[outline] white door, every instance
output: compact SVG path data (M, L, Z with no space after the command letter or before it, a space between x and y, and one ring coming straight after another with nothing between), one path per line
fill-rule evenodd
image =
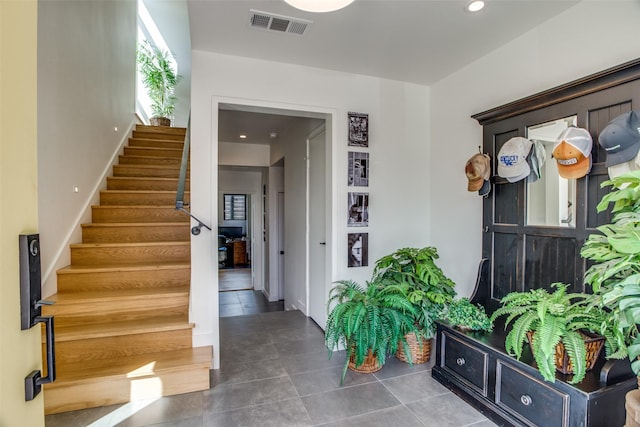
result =
M309 230L308 252L309 256L308 305L308 314L316 323L324 329L326 322L327 315L325 306L327 297L326 272L326 218L325 157L326 137L325 130L320 131L308 140L309 166L308 174L309 178L309 221L308 226Z
M284 261L285 257L284 246L284 229L285 225L284 216L284 192L277 192L277 215L278 227L277 238L278 242L277 275L277 294L279 300L285 300L284 282L285 284L284 275Z

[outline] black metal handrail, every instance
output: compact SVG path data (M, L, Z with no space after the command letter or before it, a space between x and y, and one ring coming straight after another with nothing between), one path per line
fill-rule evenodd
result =
M175 208L180 211L188 215L196 221L199 224L191 228L191 233L194 235L200 235L202 226L211 231L210 227L204 223L184 207L189 205L184 203L184 195L187 172L190 144L190 117L189 115L187 130L185 136L183 151L180 170L176 199Z

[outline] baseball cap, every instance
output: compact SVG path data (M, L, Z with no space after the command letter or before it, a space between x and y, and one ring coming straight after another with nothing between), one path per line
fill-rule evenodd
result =
M556 142L553 149L552 156L556 159L559 176L568 179L575 179L583 177L588 173L591 167L591 152L593 143L590 133L585 129L572 126L566 129L561 133Z
M488 155L480 153L477 153L470 158L466 163L465 167L465 171L468 181L468 191L477 191L481 189L484 183L484 181L490 179L490 159Z
M513 183L528 177L530 173L530 167L526 160L532 146L532 142L524 137L513 137L504 143L499 152L498 157L498 175Z
M602 131L599 136L598 141L600 145L607 152L606 161L606 166L608 167L633 160L640 150L640 111L629 111L614 118Z
M532 140L532 147L529 156L527 157L527 161L530 167L531 171L530 175L526 178L528 183L533 183L542 177L543 166L546 160L546 151L543 143L537 140Z

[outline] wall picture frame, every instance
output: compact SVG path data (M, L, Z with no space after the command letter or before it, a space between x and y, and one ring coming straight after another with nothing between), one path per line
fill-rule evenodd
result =
M368 139L368 125L369 121L368 114L361 113L349 112L348 115L348 145L358 147L368 147L369 142Z
M347 186L369 187L369 153L363 152L358 152L348 151L348 179Z
M365 227L369 225L369 212L368 208L369 204L369 192L348 192L348 203L347 222L347 226L352 227Z
M348 267L361 267L368 266L368 233L348 233Z

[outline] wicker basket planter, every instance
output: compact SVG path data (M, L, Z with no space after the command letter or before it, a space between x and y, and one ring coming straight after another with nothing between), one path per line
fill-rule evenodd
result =
M369 351L363 363L357 367L354 362L355 356L353 355L350 357L348 367L352 371L360 373L373 373L378 371L383 367L378 362L378 358L369 349Z
M586 352L586 371L591 370L594 366L603 347L604 346L605 338L582 330L580 333L582 335L585 342ZM556 346L555 353L555 360L556 370L564 374L573 374L573 367L563 344L561 342ZM530 347L533 339L533 334L531 331L526 333Z
M171 125L171 119L163 117L152 117L150 120L150 124L153 126L163 126L170 127Z
M419 340L414 332L404 335L409 348L412 364L420 364L428 362L430 360L432 344L432 339L426 339L421 336ZM396 358L406 363L410 362L407 355L404 351L403 346L400 342L396 354L395 353Z

